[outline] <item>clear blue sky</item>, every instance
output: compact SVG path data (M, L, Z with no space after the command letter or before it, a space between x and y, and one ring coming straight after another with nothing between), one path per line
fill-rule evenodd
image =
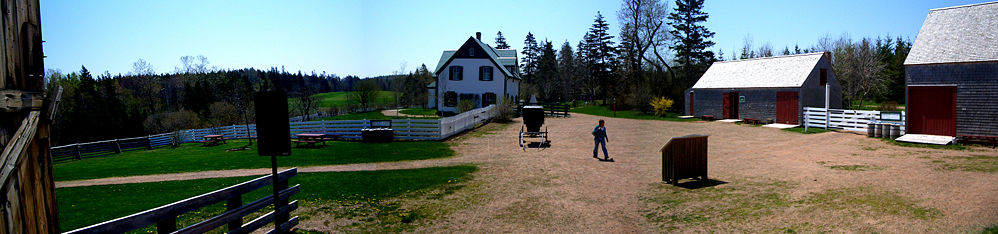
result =
M482 32L484 41L493 44L496 31L502 30L513 48L520 49L527 31L533 32L538 39L553 41L557 48L567 39L574 47L588 29L598 10L608 19L614 36L620 33L617 13L620 1L538 1L534 0L490 1L249 1L180 0L174 1L61 1L41 0L41 6L46 68L72 72L84 65L94 73L128 73L134 60L142 58L154 65L158 73L173 72L183 55L205 55L213 66L225 69L253 67L261 69L284 66L286 70L367 77L388 74L399 70L403 63L408 71L423 63L433 69L442 50L454 49L475 32ZM835 38L847 32L853 38L891 35L914 39L929 9L983 2L978 0L935 1L931 0L889 1L846 0L830 1L790 0L770 1L708 0L704 10L711 15L706 26L716 33L714 52L721 48L728 57L734 50L740 48L746 35L751 35L756 46L769 42L777 52L796 43L807 48L823 35L828 34Z

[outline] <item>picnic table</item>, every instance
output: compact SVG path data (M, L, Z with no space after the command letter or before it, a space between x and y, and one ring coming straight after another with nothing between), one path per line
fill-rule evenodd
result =
M300 147L300 144L303 143L307 144L309 146L315 147L317 143L321 143L325 146L325 141L331 140L339 137L336 135L325 134L311 133L303 133L301 134L296 134L297 137L298 138L292 141L296 143L296 147Z
M217 135L206 135L202 136L204 140L203 141L203 146L212 145L216 145L220 142L222 143L226 143L224 137L224 135L219 135L215 134Z

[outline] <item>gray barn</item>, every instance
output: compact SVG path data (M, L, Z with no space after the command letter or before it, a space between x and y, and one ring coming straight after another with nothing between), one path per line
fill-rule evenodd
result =
M697 116L710 115L716 118L733 119L752 118L762 120L771 120L778 123L799 125L803 107L826 107L826 88L828 92L828 104L832 108L841 108L841 87L832 70L828 53L811 53L804 54L719 62L714 63L686 94L685 109L687 115Z
M936 9L930 11L905 61L906 79L907 133L953 136L962 138L989 137L998 137L998 2L987 3Z

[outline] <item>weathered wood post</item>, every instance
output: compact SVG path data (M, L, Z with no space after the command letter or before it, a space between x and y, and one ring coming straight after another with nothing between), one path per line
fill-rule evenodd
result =
M52 160L50 152L50 128L55 110L54 105L55 101L47 98L44 83L44 73L39 0L0 0L2 19L2 41L4 46L0 50L0 115L0 161L0 199L3 218L0 218L0 233L59 233L54 181L52 175Z

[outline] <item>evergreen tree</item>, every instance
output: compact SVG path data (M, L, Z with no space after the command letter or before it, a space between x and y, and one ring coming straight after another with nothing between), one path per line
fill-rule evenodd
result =
M565 41L562 45L561 49L558 52L558 67L560 72L559 75L556 90L563 99L572 99L575 94L575 91L579 89L575 86L581 83L575 80L578 77L577 72L579 70L576 66L575 54L569 42Z
M782 53L782 55L790 55L791 53L788 47L785 47L785 49Z
M543 100L560 100L555 91L557 87L559 73L558 64L555 51L551 42L546 40L543 44L541 51L541 55L538 61L538 68L536 76L537 77L535 85L538 89L538 93Z
M502 34L500 30L497 34L497 38L495 39L496 47L494 48L499 49L508 49L511 47L507 44L506 39Z
M608 101L608 91L613 90L613 71L616 66L616 48L612 39L615 37L608 33L609 27L599 11L597 14L593 24L586 36L585 40L587 45L587 54L590 58L591 62L590 70L590 74L598 81L600 90L604 101Z
M669 14L668 19L670 20L669 24L673 29L669 31L673 38L673 45L669 48L674 50L677 64L681 67L684 78L694 83L703 70L713 62L714 56L712 51L706 49L716 44L709 40L715 33L710 31L703 25L708 18L708 14L702 11L704 0L676 0L673 12Z
M521 59L522 66L522 70L521 74L524 78L529 80L534 74L537 69L537 63L540 55L539 53L540 49L536 40L532 33L528 32L528 33L524 41L524 46L521 52L523 56Z

